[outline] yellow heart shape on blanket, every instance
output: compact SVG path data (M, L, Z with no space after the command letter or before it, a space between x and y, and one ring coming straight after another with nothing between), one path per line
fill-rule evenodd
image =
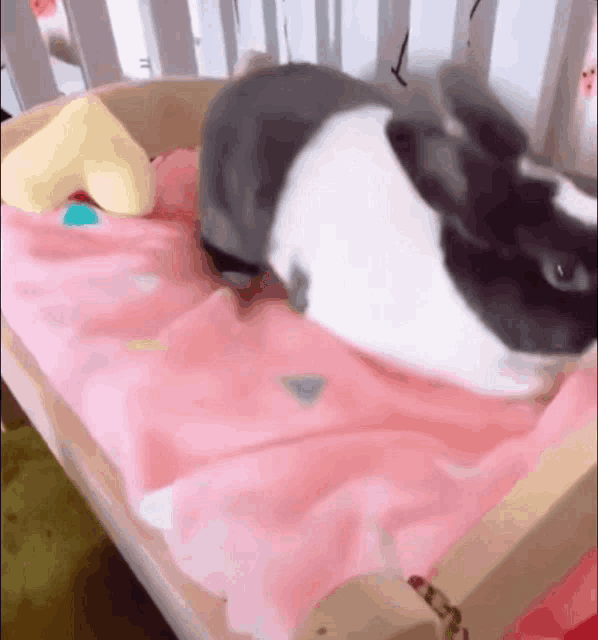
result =
M25 211L36 212L50 211L62 206L75 191L84 190L107 212L123 215L141 215L151 212L155 197L155 174L147 154L139 144L135 142L124 126L104 105L98 97L90 95L70 102L44 127L8 154L1 165L1 194L4 202Z
M168 347L156 340L150 339L143 339L130 341L127 345L128 349L132 350L155 351L163 351L168 350Z

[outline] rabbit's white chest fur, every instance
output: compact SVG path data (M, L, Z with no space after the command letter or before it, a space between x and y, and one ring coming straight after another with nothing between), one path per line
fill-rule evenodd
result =
M563 357L516 354L508 349L466 303L444 267L444 256L440 241L441 227L439 215L422 199L407 176L385 136L385 126L393 114L389 108L370 105L331 117L295 159L280 198L270 238L270 262L283 281L289 283L294 265L300 268L309 279L307 316L363 350L442 379L454 381L484 394L534 395L544 391L550 370L564 361Z

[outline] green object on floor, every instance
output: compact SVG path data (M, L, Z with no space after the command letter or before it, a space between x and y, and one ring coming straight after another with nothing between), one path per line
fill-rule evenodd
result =
M30 426L11 425L7 422L7 432L2 434L2 640L46 639L51 640L103 640L110 637L132 640L176 640L174 635L113 544L88 506L36 431Z
M81 562L89 551L107 536L37 433L31 427L22 427L2 434L2 506L3 524L2 547L2 636L7 640L21 638L73 638L73 594L72 583Z

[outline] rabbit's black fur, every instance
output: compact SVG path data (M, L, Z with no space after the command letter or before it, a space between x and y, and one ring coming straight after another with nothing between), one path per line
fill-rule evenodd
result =
M286 284L295 305L358 345L434 371L452 370L453 363L411 356L399 344L419 341L421 350L433 349L432 331L438 331L450 343L453 334L469 323L481 346L487 338L495 367L502 343L505 353L545 356L577 356L596 341L597 309L596 278L597 242L595 201L555 172L526 170L527 136L487 87L482 86L466 68L449 66L441 70L437 85L425 78L414 92L406 108L394 103L377 88L326 68L303 63L256 71L231 84L213 104L206 120L202 160L202 243L218 257L223 270L241 270L251 275L272 267ZM421 287L436 281L438 301L448 289L455 290L444 309L453 306L446 328L442 323L443 308L437 309L438 318L427 318L401 283L401 274L388 274L400 253L409 269L409 253L422 224L427 230L413 256L437 255L437 270L445 271L446 281L435 272L408 274L421 280ZM384 306L385 328L376 329L374 318L381 312L368 285L350 301L332 298L341 273L351 280L380 254L389 256L377 277L392 282ZM304 194L328 171L319 191L338 193L338 210L332 222L342 239L341 250L351 244L350 258L318 240L319 225L325 223L337 203L321 208L319 196L304 203ZM363 138L353 137L362 150L363 171L344 181L355 165L342 166L354 148L343 145L363 122ZM369 173L374 207L351 208L364 193L351 191L358 177ZM349 310L360 304L373 310L364 316L363 326L343 327ZM421 313L421 333L409 337L407 326L417 313ZM382 210L392 210L391 227L377 227ZM575 195L573 207L567 207L559 194L568 190ZM370 148L390 157L377 162L365 152ZM466 347L456 342L450 357L461 358ZM328 287L332 301L323 303L317 288ZM296 244L293 256L312 256L298 260L279 248ZM448 121L460 124L461 134L447 131ZM398 226L400 231L394 247L386 246ZM372 224L381 230L368 242L367 235ZM377 130L369 125L380 116L384 121ZM338 161L338 175L329 172L331 162ZM326 148L337 143L337 156ZM308 162L312 172L297 169ZM317 170L319 153L322 158L321 172ZM294 209L298 197L304 208ZM422 218L414 228L414 215ZM467 372L466 357L460 371ZM491 381L480 385L489 390Z
M475 77L464 68L447 67L440 76L440 87L449 113L465 126L466 140L448 139L443 129L423 126L419 119L391 122L387 129L390 142L421 195L445 220L442 239L446 267L459 290L483 320L512 350L535 353L581 353L596 338L597 302L596 282L597 240L596 225L579 219L554 202L560 185L558 175L542 178L522 174L520 159L528 150L526 135L499 102L479 86ZM459 201L447 186L446 171L431 171L424 157L436 142L451 159L443 165L454 167L467 183L467 191ZM568 287L564 278L560 289L550 283L543 271L560 265L573 275L576 269L585 273L586 287Z

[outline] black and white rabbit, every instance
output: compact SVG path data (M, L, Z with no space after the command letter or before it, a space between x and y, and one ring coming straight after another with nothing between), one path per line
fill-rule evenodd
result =
M488 89L480 85L465 67L445 67L438 76L437 91L415 90L406 109L398 107L374 87L327 68L303 63L256 70L230 85L213 104L206 120L202 160L202 242L222 269L254 274L270 268L284 282L293 306L359 348L437 378L451 380L480 393L525 396L542 392L551 371L591 350L597 338L597 248L596 201L559 174L529 161L526 135ZM428 78L419 87L431 86Z

